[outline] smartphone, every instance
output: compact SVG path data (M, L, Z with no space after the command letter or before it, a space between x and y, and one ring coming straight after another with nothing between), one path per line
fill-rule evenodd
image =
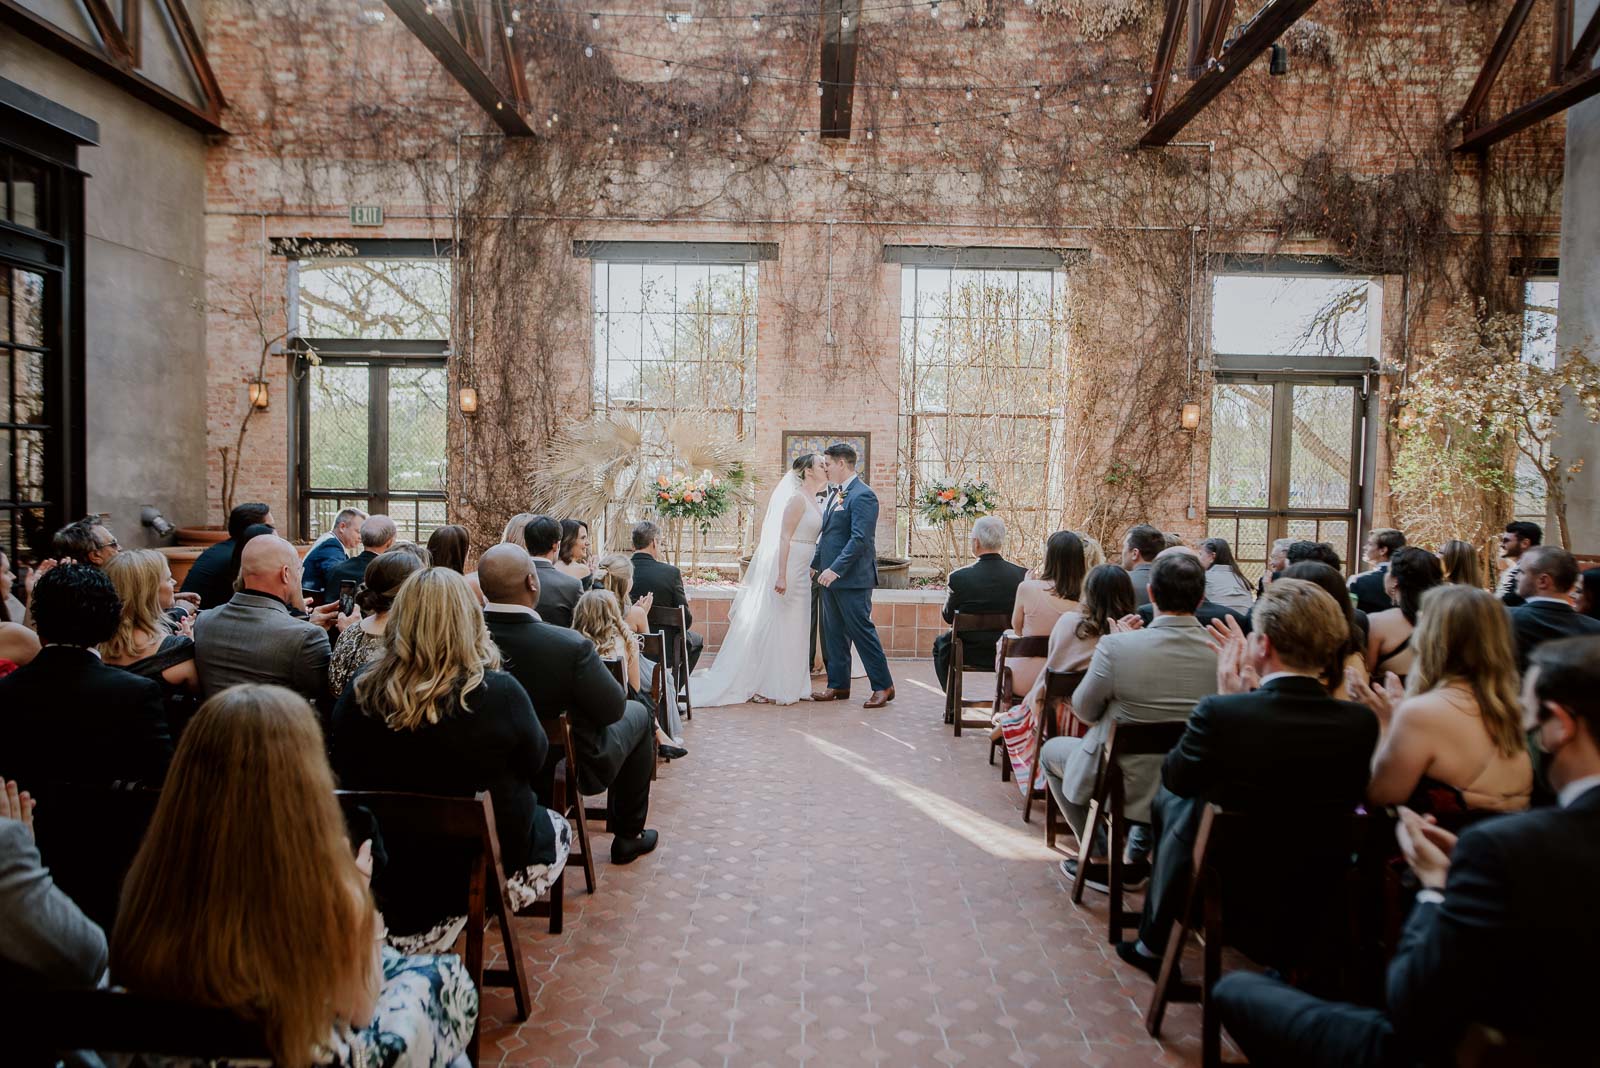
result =
M340 593L339 602L341 615L351 615L355 610L355 604L354 599L357 583L352 580L343 580L340 584Z

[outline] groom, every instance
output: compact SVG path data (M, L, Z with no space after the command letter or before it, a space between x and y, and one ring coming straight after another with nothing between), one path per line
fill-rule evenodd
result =
M812 568L822 588L823 634L828 687L812 694L813 701L843 700L849 697L852 643L859 653L873 690L865 708L881 708L895 697L893 682L871 615L871 597L877 581L875 531L879 508L874 492L856 477L857 452L847 444L834 444L824 451L824 469L833 487L827 497Z

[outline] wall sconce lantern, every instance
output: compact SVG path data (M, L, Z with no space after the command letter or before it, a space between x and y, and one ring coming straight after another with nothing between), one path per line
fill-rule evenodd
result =
M478 392L473 386L461 387L458 393L458 402L460 411L464 414L471 415L477 413L479 405Z
M247 385L249 402L254 410L268 410L270 402L268 381L259 378L248 381Z
M1200 404L1193 402L1187 402L1182 405L1181 414L1181 428L1187 431L1197 430L1200 424Z

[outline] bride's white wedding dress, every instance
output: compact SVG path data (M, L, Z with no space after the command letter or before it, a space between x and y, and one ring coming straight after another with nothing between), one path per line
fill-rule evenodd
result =
M690 677L690 692L694 707L711 707L744 703L758 694L780 704L791 704L809 696L811 688L810 664L811 566L822 521L821 509L791 474L773 494L762 528L761 540L730 610L729 628L711 666ZM775 591L784 508L798 496L805 506L790 542L784 595Z

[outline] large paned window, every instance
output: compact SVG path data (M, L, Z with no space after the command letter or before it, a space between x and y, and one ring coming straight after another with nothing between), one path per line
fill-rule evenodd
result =
M1371 373L1375 365L1381 318L1381 288L1374 280L1308 269L1301 273L1256 271L1215 275L1212 298L1214 379L1210 417L1211 441L1207 523L1209 536L1227 538L1242 569L1253 578L1263 571L1273 540L1287 538L1330 542L1351 568L1359 534L1362 472L1366 440L1365 412Z
M446 423L448 396L445 356L450 336L451 261L413 243L365 242L350 256L301 259L291 265L292 304L296 318L297 442L301 536L314 537L329 528L338 510L349 505L393 517L403 539L423 541L445 521Z
M1537 276L1524 281L1524 322L1522 359L1546 367L1555 367L1559 302L1559 280L1555 277ZM1549 522L1546 484L1532 461L1519 452L1516 467L1515 513L1517 519L1544 524Z
M673 439L673 427L697 426L714 440L731 443L751 435L755 430L758 262L753 257L733 262L739 250L718 254L716 246L685 246L682 256L703 248L690 259L672 259L672 246L652 246L648 251L624 249L609 256L595 255L592 271L594 348L593 401L595 415L618 418L637 426L643 437L641 478L646 482L676 472L690 474ZM735 509L705 530L701 549L713 557L732 557L747 544L752 519L749 505Z
M946 533L920 520L915 504L921 492L934 483L981 480L994 487L1013 551L1028 560L1039 555L1044 539L1058 526L1063 505L1061 459L1067 327L1067 273L1056 268L1007 266L1005 250L995 250L989 266L954 266L908 262L901 268L901 376L898 508L900 546L912 558L944 559Z

